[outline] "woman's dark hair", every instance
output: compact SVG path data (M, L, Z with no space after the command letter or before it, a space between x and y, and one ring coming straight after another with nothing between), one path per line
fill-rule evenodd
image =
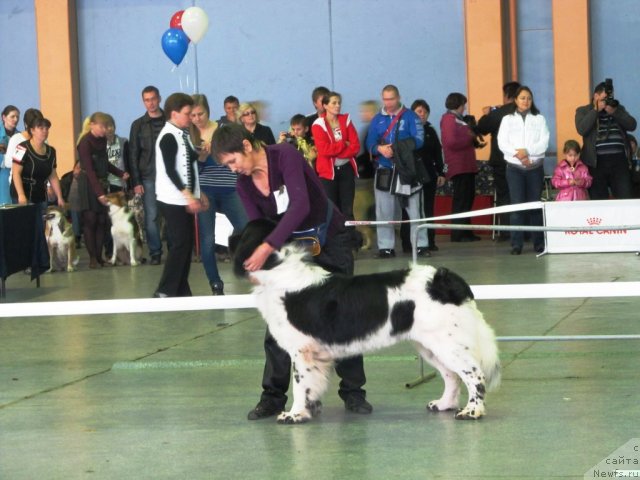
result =
M429 114L430 112L430 107L428 103L423 99L416 99L411 105L411 110L414 111L419 107L421 107L425 109Z
M13 105L7 105L2 111L2 116L7 116L10 112L15 111L20 112L18 108Z
M25 111L23 118L24 125L27 132L34 126L36 120L43 118L43 113L39 110L34 108L30 108Z
M450 93L447 97L445 101L445 107L449 110L455 110L459 108L467 103L467 97L461 93L455 92L454 93Z
M51 126L51 122L49 119L45 118L39 118L35 119L31 127L29 128L33 129L39 127L45 127L50 128Z
M194 102L191 96L183 93L174 93L169 96L165 102L164 109L165 117L167 120L171 118L171 113L180 111L186 106L193 106Z
M241 125L237 124L226 124L221 126L214 132L211 143L211 154L214 159L219 159L220 155L231 153L244 153L244 140L250 142L254 149L258 150L262 148L261 143L255 139L253 135L245 128Z
M341 102L342 100L341 94L338 93L334 91L330 91L322 97L322 105L328 105L329 102L332 97L336 97L340 99Z
M521 86L516 90L514 98L515 99L524 91L528 92L531 96L532 100L530 110L531 115L536 115L540 114L539 108L537 108L533 99L533 94L530 88L526 86ZM508 110L508 114L517 112L517 106L515 100L513 104Z

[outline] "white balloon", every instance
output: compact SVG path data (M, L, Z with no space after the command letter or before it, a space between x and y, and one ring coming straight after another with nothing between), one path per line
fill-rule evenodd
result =
M185 9L181 21L183 30L194 44L198 43L205 34L209 25L209 20L205 11L199 7L190 7Z

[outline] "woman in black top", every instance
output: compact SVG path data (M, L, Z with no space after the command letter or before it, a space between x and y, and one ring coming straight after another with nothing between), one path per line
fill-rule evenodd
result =
M266 145L274 145L276 142L272 131L270 127L260 124L258 114L255 107L249 103L242 103L238 109L237 115L240 122L253 136L257 140Z
M50 183L52 188L56 195L59 206L64 207L64 202L56 169L57 163L55 149L46 143L51 123L48 119L39 117L26 127L31 138L17 145L13 156L11 194L15 202L21 205L32 204L37 205L36 222L36 244L34 251L38 258L34 258L33 266L45 271L49 269L49 256L44 231L43 217L47 208L47 183Z

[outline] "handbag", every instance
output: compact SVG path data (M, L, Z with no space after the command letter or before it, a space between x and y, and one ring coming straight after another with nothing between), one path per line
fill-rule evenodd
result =
M375 179L375 188L378 190L388 192L391 190L392 181L393 173L395 169L384 168L380 168L376 170Z

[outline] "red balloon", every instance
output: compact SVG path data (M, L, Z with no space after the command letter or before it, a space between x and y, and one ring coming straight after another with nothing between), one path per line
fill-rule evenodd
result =
M182 30L182 16L185 10L181 10L174 13L170 21L170 28L173 28Z

